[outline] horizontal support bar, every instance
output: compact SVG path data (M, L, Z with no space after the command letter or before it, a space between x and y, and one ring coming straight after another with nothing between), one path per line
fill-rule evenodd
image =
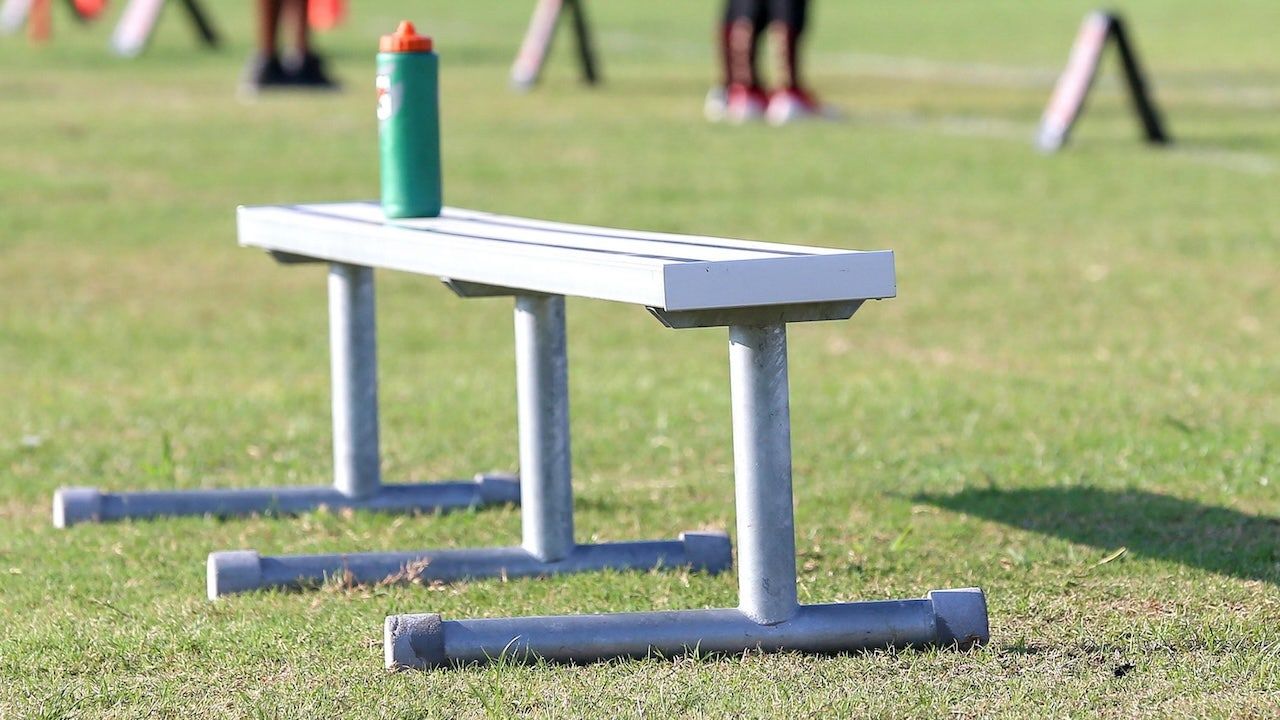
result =
M985 596L979 588L933 591L921 599L799 606L799 612L787 621L771 625L758 624L738 609L726 609L444 621L437 614L389 615L384 626L385 663L389 669L414 668L424 669L489 662L502 658L522 663L540 658L561 662L584 662L618 658L641 658L656 654L670 656L691 653L738 653L754 650L768 652L791 651L829 653L888 647L923 646L969 646L989 641Z
M460 298L475 298L502 297L520 295L539 295L543 294L508 287L491 285L460 280L445 277L440 279L442 283Z
M668 310L651 306L646 309L667 328L676 329L744 325L764 325L849 319L863 304L864 300L846 300L814 303L740 307L696 310Z
M268 250L268 252L277 263L284 265L309 264L322 263L327 261L308 256L281 251Z
M209 598L266 588L293 588L317 584L329 577L345 576L355 583L370 584L393 578L406 580L445 581L494 577L522 577L584 572L610 569L617 570L690 567L715 574L732 566L731 543L724 533L691 532L681 534L679 540L626 542L578 545L561 561L543 562L521 547L488 548L264 557L251 550L216 552L209 555L207 565L207 588Z
M293 487L104 493L94 488L66 487L56 490L53 501L53 520L55 527L63 528L74 524L160 517L202 515L233 516L267 512L295 514L325 506L336 509L347 508L387 512L438 511L502 503L517 504L520 498L518 481L515 477L480 475L473 481L391 485L382 485L376 495L360 499L351 498L330 487Z

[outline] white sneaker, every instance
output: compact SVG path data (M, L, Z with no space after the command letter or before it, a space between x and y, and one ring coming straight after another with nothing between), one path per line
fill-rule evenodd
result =
M761 119L765 116L768 100L766 93L761 88L735 84L729 86L727 93L726 110L726 116L729 123L740 124Z
M815 119L838 120L842 116L834 108L821 104L814 95L806 90L798 88L778 90L771 96L765 113L767 121L772 125L778 126L801 120Z
M722 122L727 118L728 98L727 88L723 86L715 86L708 90L704 103L704 115L708 121L714 123Z

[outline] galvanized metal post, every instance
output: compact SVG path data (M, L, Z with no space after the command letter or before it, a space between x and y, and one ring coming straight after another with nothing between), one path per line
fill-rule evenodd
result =
M798 613L792 485L787 352L785 323L756 326L738 325L730 326L730 370L735 474L740 611L759 624L771 625L786 621Z
M567 616L549 616L446 621L434 613L389 616L384 626L384 655L387 668L429 668L491 662L498 658L520 662L539 658L573 662L691 652L738 653L749 650L831 652L872 648L954 644L963 647L989 640L985 597L980 589L936 590L919 599L800 606L797 601L794 523L792 496L788 376L785 323L729 326L737 515L740 604L739 608ZM717 548L712 538L706 538L708 549Z
M524 547L496 547L435 550L271 556L263 556L251 550L211 553L207 563L207 588L210 599L230 594L271 587L282 588L313 586L333 577L344 577L358 584L375 584L393 577L401 580L452 581L492 577L516 578L610 570L619 571L687 567L699 572L718 573L731 567L731 546L726 534L709 532L680 534L679 539L585 544L577 545L568 557L549 562L538 559Z
M542 562L559 561L569 556L574 550L565 306L563 296L517 295L515 302L515 336L523 548Z
M329 306L333 428L334 487L346 497L367 498L377 494L381 487L378 419L374 277L372 268L331 262L329 272Z
M358 502L362 506L401 506L415 496L443 507L514 501L518 495L522 505L523 545L514 547L282 556L262 556L251 550L211 553L207 563L207 589L210 598L267 587L303 587L340 574L360 583L373 583L394 577L447 581L496 576L519 577L600 570L648 569L685 566L715 574L731 567L732 554L727 534L711 532L688 532L673 541L639 541L576 545L573 530L565 313L563 296L517 295L514 314L521 476L519 482L482 475L473 483L438 483L420 486L387 485L370 498ZM376 412L361 414L361 407L376 409L371 331L366 341L352 340L355 309L367 309L372 326L372 284L366 296L353 289L358 301L341 301L354 286L351 275L335 273L335 318L346 318L334 326L335 389L343 378L347 389L367 387L370 393L367 407L358 405L347 395L335 391L335 427L343 414L371 423L372 443L359 445L368 435L335 433L351 448L372 448L376 459ZM291 508L343 499L338 492L326 489L326 493L308 493L300 499L282 491L271 491ZM83 514L104 514L111 504L93 495L82 500ZM348 398L339 413L337 397ZM368 368L368 372L352 372L351 367ZM347 477L361 477L349 469Z

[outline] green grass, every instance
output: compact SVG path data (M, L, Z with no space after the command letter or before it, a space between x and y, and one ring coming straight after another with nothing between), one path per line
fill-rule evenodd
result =
M578 86L563 43L540 91L517 97L504 84L529 3L403 1L357 4L350 24L323 39L347 92L236 102L233 86L251 34L246 2L215 4L229 47L215 55L196 50L175 9L148 56L127 62L106 54L107 27L78 28L60 13L53 45L0 42L0 717L454 717L491 716L1274 717L1280 713L1280 199L1280 64L1273 49L1280 8L1273 0L1237 0L1227 10L1188 0L1123 1L1178 145L1158 152L1140 144L1111 64L1070 150L1052 158L1033 153L1029 136L1088 2L819 2L810 56L815 85L849 113L848 123L774 130L707 126L699 112L711 76L711 2L594 2L607 85L592 92ZM206 553L248 546L270 553L508 544L518 539L518 512L510 508L423 518L315 513L300 518L182 519L53 530L48 500L58 485L175 488L327 483L330 474L324 280L315 268L284 269L235 244L235 205L377 196L371 51L403 12L435 34L443 56L446 183L451 204L581 222L897 251L900 298L866 306L853 321L793 327L791 353L800 593L806 602L917 596L932 588L981 585L991 600L992 644L979 650L880 652L837 657L758 656L388 674L381 667L381 621L392 612L438 611L448 618L731 606L736 577L644 573L257 594L210 603L203 598ZM734 526L724 331L665 331L637 307L569 301L579 538L669 537L685 529ZM460 302L431 279L383 273L379 287L385 467L392 480L459 477L515 466L510 304L501 300Z

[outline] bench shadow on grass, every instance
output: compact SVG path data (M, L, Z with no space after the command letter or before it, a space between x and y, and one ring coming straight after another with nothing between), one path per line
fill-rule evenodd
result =
M952 494L922 494L914 497L917 501L1107 550L1125 547L1135 555L1171 561L1225 575L1280 585L1280 518L1255 515L1140 490L1109 490L1086 487L1068 488L974 489Z

